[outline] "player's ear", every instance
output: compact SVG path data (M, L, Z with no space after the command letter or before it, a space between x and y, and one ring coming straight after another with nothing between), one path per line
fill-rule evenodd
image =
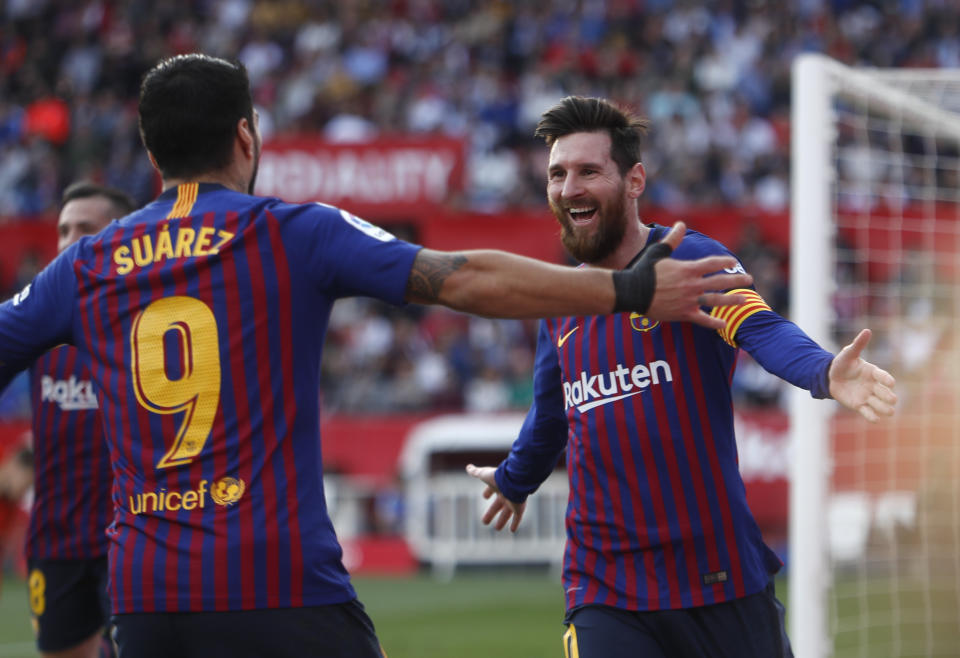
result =
M638 162L626 173L625 180L628 197L635 199L641 196L645 188L646 172L642 163Z
M250 125L249 121L245 118L241 118L238 122L236 135L240 146L245 156L250 159L255 158L256 149L255 145L256 141L256 135L254 127Z

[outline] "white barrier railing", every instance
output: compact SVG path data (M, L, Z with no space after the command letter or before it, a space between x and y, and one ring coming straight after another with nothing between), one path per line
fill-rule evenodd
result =
M458 566L472 564L549 564L559 569L565 540L564 518L568 495L566 473L559 470L549 477L535 494L528 499L523 521L515 534L506 529L500 532L482 524L481 518L490 502L482 497L483 484L461 471L463 458L480 453L506 455L523 420L522 416L466 416L445 416L427 421L413 430L401 456L401 471L404 477L406 500L406 538L417 559L432 566L439 575L450 576ZM436 467L437 462L445 464L444 468Z

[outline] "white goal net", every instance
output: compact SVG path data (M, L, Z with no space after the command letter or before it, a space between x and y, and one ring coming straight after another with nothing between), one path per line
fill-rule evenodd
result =
M865 327L874 332L866 357L896 376L899 405L895 418L871 424L829 402L811 400L807 392L795 391L791 400L791 510L789 566L791 639L798 658L845 657L869 658L960 656L960 284L960 71L851 69L820 55L804 55L794 65L792 132L791 318L829 349L837 351Z

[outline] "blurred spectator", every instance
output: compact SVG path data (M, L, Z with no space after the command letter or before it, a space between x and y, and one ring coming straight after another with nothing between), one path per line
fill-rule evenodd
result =
M507 383L496 368L490 365L485 365L480 371L477 376L469 380L465 388L464 399L464 407L466 412L483 413L490 413L502 411L509 409L510 401L510 391Z
M312 132L343 140L394 132L446 132L471 136L478 205L486 208L497 197L515 202L541 204L540 171L531 176L516 169L534 166L530 129L541 111L567 93L603 95L633 104L655 122L647 160L659 164L660 195L671 205L721 201L781 209L785 203L787 147L774 125L789 109L789 63L798 51L814 49L856 64L957 66L959 20L935 2L914 2L898 10L866 1L775 3L606 2L554 3L536 9L527 3L448 2L394 3L376 0L332 6L320 3L182 0L148 12L139 0L8 2L0 35L0 148L6 148L5 178L15 177L22 194L5 193L2 214L31 214L39 204L29 182L52 176L54 199L63 180L89 174L92 163L112 160L110 175L137 161L128 152L137 142L137 125L128 119L141 73L159 57L196 48L239 59L246 64L269 132ZM58 171L42 173L43 163L27 156L34 140L46 141L59 157ZM153 197L149 167L132 167L135 186L143 203Z

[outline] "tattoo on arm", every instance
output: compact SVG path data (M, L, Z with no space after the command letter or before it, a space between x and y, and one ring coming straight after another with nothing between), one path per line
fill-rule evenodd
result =
M434 303L438 301L441 288L449 275L462 267L468 261L467 257L461 254L440 252L426 249L422 249L416 257L407 284L405 297L408 301L416 303Z

